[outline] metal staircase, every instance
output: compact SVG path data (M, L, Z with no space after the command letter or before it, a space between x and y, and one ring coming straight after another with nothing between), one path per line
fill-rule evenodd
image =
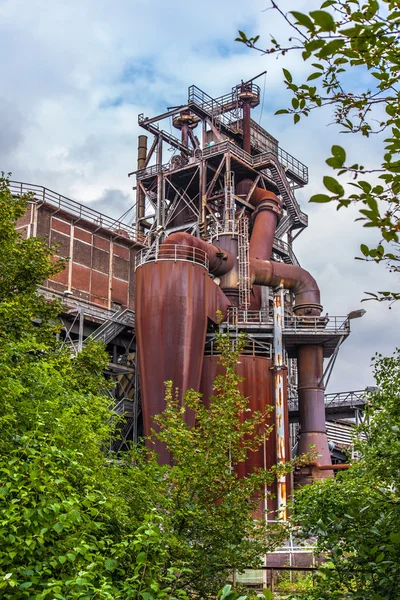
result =
M134 327L135 323L135 319L134 310L126 309L121 312L116 311L116 312L113 316L102 324L98 329L85 339L84 343L91 341L102 341L107 344L121 333L125 327Z
M279 190L279 192L285 204L288 213L292 221L292 228L305 228L308 224L308 218L306 214L302 212L287 178L283 168L273 154L269 153L268 160L269 164L268 166L274 180Z

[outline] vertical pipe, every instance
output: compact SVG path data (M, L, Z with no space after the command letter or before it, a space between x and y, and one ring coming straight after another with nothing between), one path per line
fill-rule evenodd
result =
M157 171L158 172L157 177L157 213L156 218L157 222L157 226L161 226L161 222L162 218L161 217L163 198L162 199L163 193L163 187L162 164L162 139L160 135L157 145L156 162L158 168Z
M249 101L243 101L243 117L242 121L243 133L243 149L250 154L251 153L250 130L250 121L251 107Z
M284 313L284 294L282 285L274 294L274 361L275 383L275 425L276 447L276 456L277 464L286 462L285 442L284 394L284 371L285 369L283 357L283 335ZM286 475L280 475L277 481L277 513L283 520L287 521L287 500Z
M137 210L136 213L136 225L137 231L144 232L144 227L142 221L145 215L145 196L142 189L137 184L136 197ZM147 136L141 134L138 138L138 147L137 170L144 169L147 155Z
M330 465L331 461L326 432L324 394L325 390L322 383L323 371L323 346L311 345L302 345L297 348L298 370L298 382L299 416L300 431L298 449L298 454L308 453L313 445L318 454L317 463L325 465ZM328 470L320 471L316 468L312 475L313 480L332 476L332 471ZM299 484L308 483L307 476L303 481L299 479Z
M189 128L189 126L187 122L183 122L182 124L181 133L181 140L183 145L187 148L188 148Z

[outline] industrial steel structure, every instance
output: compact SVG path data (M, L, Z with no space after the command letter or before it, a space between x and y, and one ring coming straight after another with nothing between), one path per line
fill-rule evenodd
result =
M290 457L288 399L289 386L298 390L299 439L298 453L307 452L312 444L320 456L315 464L297 474L297 484L332 475L325 423L323 360L333 355L349 332L349 320L321 316L320 293L315 279L299 265L292 248L293 239L307 227L307 217L296 200L295 190L308 182L308 167L279 147L278 142L251 118L251 110L260 103L260 88L251 80L239 84L224 96L213 98L194 86L189 88L187 103L151 119L140 114L139 124L155 137L148 152L146 136L139 136L137 180L137 230L145 235L146 247L136 256L136 328L139 351L139 367L145 432L149 431L153 417L164 407L164 382L169 379L183 393L190 388L201 390L205 403L212 394L213 380L219 369L214 346L215 330L218 326L229 333L233 344L242 330L248 333L248 344L238 366L238 373L245 378L241 389L249 399L251 410L262 410L269 405L274 407L275 433L258 452L249 457L242 472L286 461ZM267 500L266 508L284 513L290 478L281 477L273 490L277 502ZM181 136L176 137L161 128L160 122L170 118ZM177 151L167 163L163 160L165 145ZM159 445L158 451L163 461L170 460L166 449ZM217 309L223 314L223 325L217 325Z
M316 448L318 459L295 474L296 485L332 475L333 470L326 431L324 389L340 345L350 333L350 318L323 315L319 289L314 277L300 266L293 250L293 241L307 226L307 216L301 209L294 193L308 182L307 166L280 148L278 141L251 118L251 111L260 101L260 89L253 80L240 83L225 95L215 99L191 85L186 103L153 118L139 115L139 123L153 138L150 145L146 135L139 136L136 176L136 214L133 226L110 218L43 188L11 181L12 193L34 192L28 212L18 225L28 235L38 235L59 245L59 255L71 257L66 272L43 284L42 293L60 297L64 305L65 342L78 352L87 339L102 339L110 349L110 373L118 380L116 410L127 417L119 442L114 442L114 450L120 450L128 440L150 432L153 417L164 409L164 382L170 379L182 396L190 388L201 391L206 403L212 394L214 378L221 369L214 337L218 329L228 333L234 346L241 332L247 332L247 342L238 366L242 391L249 399L251 411L273 406L274 432L259 451L250 455L241 473L289 460L294 440L290 441L289 420L298 422L297 452L307 452L311 443ZM293 482L287 475L271 486L263 508L284 515L287 497ZM157 445L161 462L171 460L165 447ZM161 121L172 122L176 135L161 128ZM188 423L193 424L193 415L187 412ZM325 371L324 358L331 358Z

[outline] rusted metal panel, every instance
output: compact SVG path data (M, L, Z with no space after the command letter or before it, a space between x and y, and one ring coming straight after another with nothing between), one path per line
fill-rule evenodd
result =
M180 399L187 389L199 390L207 325L207 311L219 307L218 302L221 292L218 287L210 279L204 268L199 265L181 261L161 261L142 265L136 272L136 323L139 352L140 376L145 434L148 435L153 424L152 417L165 409L165 381L172 380L174 388L178 388ZM155 448L159 455L161 463L168 463L170 459L169 454L164 446L157 442ZM193 426L194 416L188 411L186 415L187 422Z
M236 372L243 380L239 385L239 391L248 398L250 411L263 411L269 406L274 406L274 375L272 369L272 360L264 357L241 355L239 363L236 368ZM237 467L237 472L239 476L243 477L251 473L257 468L270 469L276 462L276 454L275 435L273 430L268 438L266 435L264 443L256 452L250 452L246 461ZM216 375L224 373L224 369L219 363L219 356L204 356L200 391L203 395L205 404L208 405L209 399L213 394L213 385ZM276 509L276 499L277 491L276 482L267 488L268 496L267 504L265 501L265 493L260 489L260 502L258 516L263 516L266 509L272 514ZM273 426L275 421L274 412L272 410L267 419L266 427ZM265 427L256 433L263 435Z

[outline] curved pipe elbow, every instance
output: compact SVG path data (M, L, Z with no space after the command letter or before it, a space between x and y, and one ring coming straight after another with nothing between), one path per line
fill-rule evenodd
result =
M163 245L174 245L187 246L188 248L196 248L203 251L208 256L210 273L216 276L224 275L232 269L234 265L234 258L227 252L215 245L208 243L185 232L177 232L168 236L162 243L160 247L160 254L162 257L162 249ZM190 257L190 253L188 251L188 258Z
M269 200L276 204L276 209L277 213L281 213L282 209L282 203L280 199L272 192L260 187L255 187L255 188L250 197L249 202L256 208L264 201ZM239 196L247 196L250 190L254 183L251 179L243 179L236 187L236 194Z
M251 280L252 284L276 287L282 286L286 289L291 290L295 296L295 303L294 310L296 314L309 315L320 315L322 308L320 301L320 290L315 280L309 272L298 266L250 258L250 264Z

